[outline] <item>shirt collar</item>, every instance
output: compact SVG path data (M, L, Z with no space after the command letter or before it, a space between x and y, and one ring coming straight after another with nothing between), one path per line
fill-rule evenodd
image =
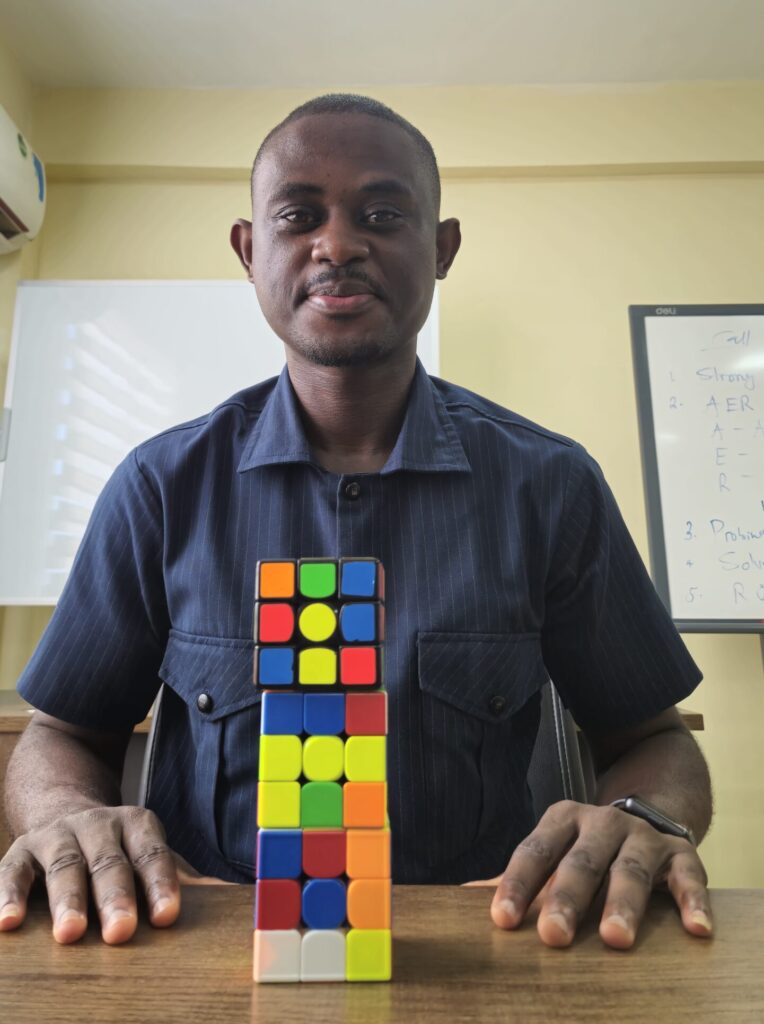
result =
M471 468L455 426L442 398L418 358L403 423L395 445L380 473L384 475L403 470L432 472L447 471L471 472ZM312 453L299 415L297 399L285 364L245 445L238 468L239 472L266 465L305 462L318 465Z

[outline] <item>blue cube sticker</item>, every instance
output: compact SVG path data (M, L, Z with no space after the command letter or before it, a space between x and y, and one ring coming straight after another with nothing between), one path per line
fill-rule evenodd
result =
M342 638L348 642L373 642L377 639L376 632L376 624L377 606L372 603L354 603L343 606L341 613L340 623Z
M269 735L300 735L303 731L303 693L288 693L266 692L262 698L262 733Z
M294 681L294 648L260 648L258 662L258 684L264 686L291 685Z
M345 727L345 695L341 693L334 694L326 693L304 695L304 731L311 735L337 735L343 732Z
M342 563L341 584L341 595L347 597L374 597L376 590L376 563L372 561L348 561Z
M292 879L300 878L302 870L302 832L298 830L276 830L260 829L257 838L257 878Z
M302 920L308 928L319 929L331 929L339 927L345 922L346 912L346 891L344 883L337 879L313 879L304 886L302 896Z

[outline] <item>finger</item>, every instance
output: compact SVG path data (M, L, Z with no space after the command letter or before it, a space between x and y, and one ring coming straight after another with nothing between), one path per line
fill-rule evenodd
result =
M73 832L65 827L47 829L40 833L40 842L31 845L31 852L44 872L50 910L53 923L53 936L58 943L66 944L77 941L86 930L88 896L87 865L81 849Z
M121 823L113 808L99 809L78 817L77 840L88 865L94 902L98 913L104 942L111 945L120 944L129 940L136 930L138 917L133 872L122 845L122 832Z
M495 888L501 882L502 874L489 879L479 879L463 883L460 883L461 887L470 888Z
M26 916L28 897L36 875L36 863L33 856L20 840L16 840L0 863L0 931L9 931L19 927Z
M165 833L160 821L153 812L142 808L129 808L123 818L123 844L135 872L139 875L148 905L150 921L156 927L167 927L177 920L181 907L180 884L175 856L166 843Z
M633 945L658 875L669 857L675 840L660 833L647 824L643 825L635 821L630 828L626 839L610 867L606 898L600 922L599 931L602 940L612 948L627 949Z
M614 855L621 845L621 835L608 827L608 823L596 820L581 833L576 841L560 861L543 903L537 923L537 930L542 941L547 945L555 947L568 946L573 940L578 925L585 915L600 888Z
M531 902L554 871L559 861L577 835L577 817L579 805L566 801L555 805L546 812L537 826L516 848L500 881L491 905L491 916L496 925L503 928L514 928L520 924Z
M688 932L699 937L708 937L712 934L713 926L709 894L707 888L707 875L697 852L690 844L683 840L678 840L682 845L679 851L672 859L666 880L670 891L680 909L683 925Z

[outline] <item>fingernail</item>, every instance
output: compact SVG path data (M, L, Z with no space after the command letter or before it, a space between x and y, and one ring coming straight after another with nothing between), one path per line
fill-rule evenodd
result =
M548 920L553 922L567 935L571 935L571 930L568 922L563 914L555 912L548 914Z
M56 923L59 925L75 919L81 919L82 915L81 912L73 908L64 909L58 916Z
M690 918L693 923L699 925L710 932L712 929L712 924L707 914L701 910L694 910L691 915Z
M133 916L128 910L119 908L112 911L109 915L106 922L107 926L118 922L119 921L129 918Z
M625 918L619 914L612 914L606 919L606 923L611 924L632 935L632 928Z
M168 897L163 897L158 899L154 905L154 914L157 915L164 911L170 904L172 900Z
M7 903L0 912L0 922L8 918L17 918L20 914L19 907L13 903Z
M518 916L517 908L514 902L508 898L504 898L499 903L499 909L508 914L510 917L514 918Z

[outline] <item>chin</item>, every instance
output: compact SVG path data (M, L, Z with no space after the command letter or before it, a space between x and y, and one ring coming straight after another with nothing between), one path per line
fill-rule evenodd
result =
M327 341L320 339L302 339L291 346L303 357L315 365L327 367L349 367L364 366L384 362L395 352L395 346L384 340L361 340L351 343L347 342Z

